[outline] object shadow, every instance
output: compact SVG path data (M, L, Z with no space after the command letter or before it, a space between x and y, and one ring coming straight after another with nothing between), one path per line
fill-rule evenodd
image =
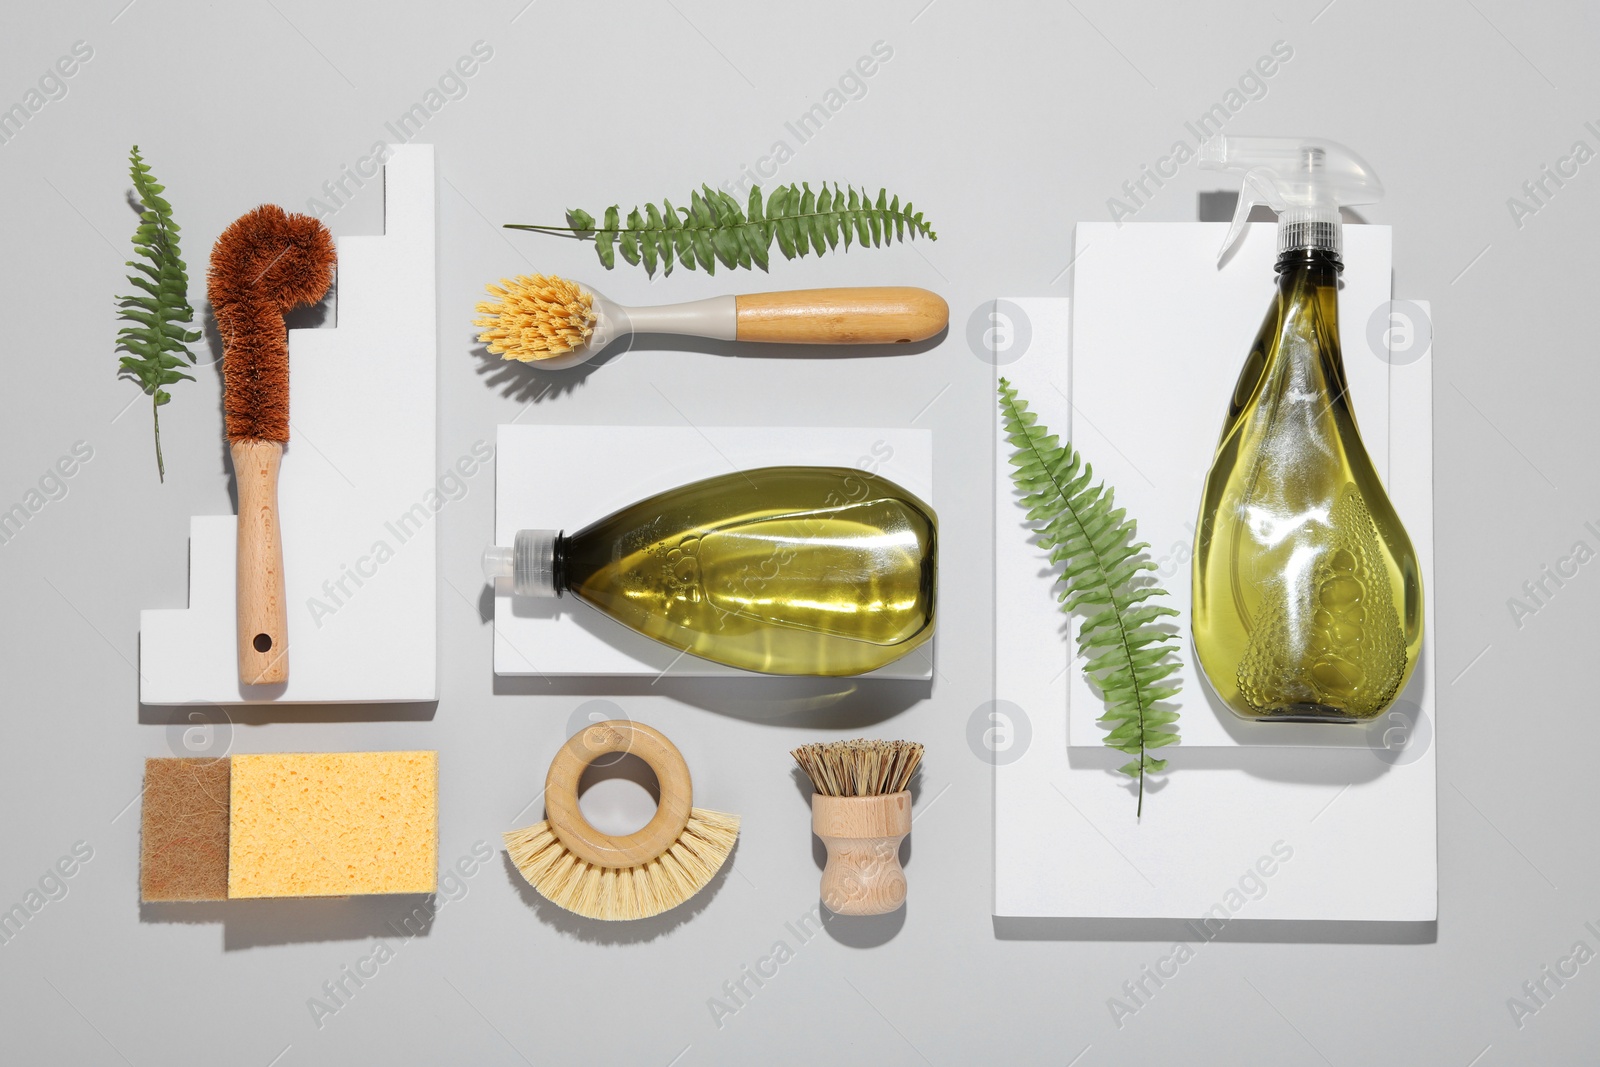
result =
M1438 921L1381 921L1230 919L1218 929L1201 925L1200 920L1121 918L993 917L994 938L1004 941L1139 941L1173 943L1211 942L1309 944L1373 944L1408 945L1437 943Z
M601 676L567 676L551 677L495 675L492 690L497 695L553 695L587 697L662 696L721 715L752 723L845 731L861 730L891 719L931 696L932 680L922 679L827 678L770 676L671 678L621 678Z
M633 335L634 339L626 349L641 352L687 352L745 359L753 358L822 360L854 359L921 354L938 348L948 338L949 330L948 325L938 333L921 341L897 343L851 344L816 344L770 343L706 338L676 335L642 333ZM619 339L618 346L626 343Z
M1369 748L1267 747L1186 747L1181 745L1160 751L1163 757L1170 759L1172 772L1241 771L1262 780L1335 787L1369 782L1388 772L1391 765L1375 758ZM1115 769L1128 761L1129 755L1103 746L1068 746L1067 751L1068 765L1074 769L1098 769L1132 795L1137 791L1137 782ZM1144 788L1147 795L1156 795L1169 784L1163 776L1147 777Z
M828 910L825 904L821 905L822 927L835 942L845 947L855 949L869 949L879 947L894 939L904 927L908 911L908 904L904 903L899 908L887 914L871 916L840 916Z
M538 364L505 359L492 353L474 337L472 355L479 360L478 375L502 396L526 404L542 402L576 390L587 377L602 366L619 362L628 353L688 352L734 358L763 358L801 360L837 360L920 354L935 349L948 338L949 327L922 341L894 344L769 344L650 333L630 334L618 339L584 363L561 369L541 369Z
M493 692L497 695L623 696L663 695L706 710L751 722L842 730L859 730L893 717L931 695L933 679L861 676L841 677L766 675L747 672L722 676L676 677L669 673L676 659L655 677L596 675L494 675ZM580 607L573 611L571 601L549 598L511 597L511 611L518 617L563 618L583 627L598 638L646 661L661 654L659 645L601 613ZM479 612L494 616L493 590L486 586ZM929 655L937 636L907 655Z
M216 377L215 389L220 422L225 428L227 423L226 408L226 387L223 372L224 345L212 306L206 300L201 313L202 338L211 357L205 365ZM219 467L227 479L227 491L231 509L237 514L237 484L232 465L229 445L225 432L219 443Z
M574 391L599 367L620 357L626 346L613 345L587 362L565 369L541 369L536 364L507 359L489 352L486 345L478 343L474 333L471 353L479 362L475 372L487 385L505 398L528 405L545 402Z
M187 727L196 723L258 725L273 723L302 723L404 721L431 721L435 716L439 700L412 702L370 703L274 703L231 705L208 704L153 705L140 702L138 720L141 724Z
M524 878L506 851L501 852L507 878L526 906L545 924L566 937L587 943L603 945L644 944L661 938L699 915L719 892L736 860L740 842L737 841L722 865L702 889L686 901L667 911L649 918L623 921L593 920L564 909L545 898Z
M140 923L223 924L225 952L266 946L319 942L386 940L406 940L429 935L438 906L434 894L397 894L391 895L330 898L228 900L140 904Z

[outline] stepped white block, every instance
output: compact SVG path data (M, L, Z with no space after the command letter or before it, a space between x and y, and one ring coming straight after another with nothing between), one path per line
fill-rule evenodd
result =
M427 701L437 698L436 514L443 502L436 485L437 355L435 276L436 185L432 145L395 146L384 175L385 233L338 238L337 326L289 331L291 436L282 464L280 491L289 628L289 680L284 686L243 686L238 682L235 639L235 517L198 515L191 520L188 608L144 610L140 622L141 701L148 704L228 704Z

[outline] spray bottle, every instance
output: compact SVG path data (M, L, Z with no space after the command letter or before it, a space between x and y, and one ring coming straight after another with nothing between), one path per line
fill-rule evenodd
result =
M1391 504L1359 434L1343 367L1338 326L1338 277L1343 269L1340 207L1377 202L1384 190L1369 165L1341 144L1316 139L1217 136L1201 146L1200 166L1243 175L1238 208L1218 259L1222 265L1257 204L1278 212L1277 292L1238 379L1204 489L1194 551L1192 627L1197 658L1210 685L1237 716L1253 721L1365 723L1393 703L1415 668L1423 636L1422 578L1410 540Z

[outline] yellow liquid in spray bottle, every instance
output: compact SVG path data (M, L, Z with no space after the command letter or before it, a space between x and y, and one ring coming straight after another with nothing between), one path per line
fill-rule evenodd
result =
M1351 404L1340 347L1337 304L1342 242L1341 206L1377 202L1384 188L1366 162L1343 145L1318 139L1217 136L1201 145L1200 166L1242 174L1243 188L1221 258L1240 236L1254 206L1267 205L1278 213L1277 295L1238 379L1204 489L1196 530L1191 615L1196 656L1208 682L1232 711L1246 720L1292 722L1365 722L1378 716L1396 699L1415 669L1423 638L1422 583L1416 555L1363 445Z
M622 509L570 535L553 531L520 531L513 548L491 548L485 556L486 576L512 578L515 592L533 597L572 594L623 625L681 651L745 670L788 675L853 675L881 668L921 646L934 633L937 524L932 508L893 482L856 468L771 467L719 476L669 490Z
M1351 405L1340 351L1337 310L1338 260L1329 252L1304 249L1280 255L1278 293L1240 375L1202 498L1194 556L1192 625L1198 660L1209 682L1230 708L1245 719L1304 722L1362 722L1378 716L1403 689L1417 662L1423 634L1422 586L1416 556L1363 445Z

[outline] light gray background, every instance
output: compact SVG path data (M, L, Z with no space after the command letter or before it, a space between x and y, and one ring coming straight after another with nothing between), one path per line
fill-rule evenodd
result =
M708 0L589 5L511 0L444 5L99 0L83 5L7 5L0 40L0 106L15 102L78 39L95 55L0 153L7 388L0 504L9 507L80 439L94 457L0 554L7 695L0 758L0 906L17 902L80 840L93 857L0 953L0 1044L7 1062L120 1063L1014 1063L1565 1064L1595 1057L1600 963L1589 963L1518 1029L1506 1001L1600 926L1593 833L1592 620L1600 589L1590 563L1518 626L1507 601L1600 523L1592 446L1594 229L1600 209L1600 163L1589 163L1519 229L1506 202L1600 120L1593 7L1489 0L1408 4L1372 0L1064 5L933 0L764 7ZM606 699L673 736L689 757L701 801L745 816L735 867L685 916L618 933L535 908L497 856L320 1029L306 1003L404 912L383 899L141 914L137 899L137 799L143 757L172 752L162 712L137 707L137 611L185 602L187 517L230 510L214 367L178 387L162 418L169 479L156 485L145 402L114 374L114 308L132 229L125 155L137 140L170 190L197 277L219 229L262 200L300 209L480 39L494 55L418 137L438 145L441 467L504 421L911 425L933 427L944 539L939 675L930 695L847 685L494 686L475 558L492 527L490 473L441 514L441 700L436 709L281 710L234 726L234 751L438 748L442 863L536 813L547 758L586 699ZM1106 218L1106 203L1280 39L1295 51L1228 132L1321 133L1357 148L1391 190L1366 216L1396 226L1396 296L1433 300L1437 329L1440 922L1429 944L1227 942L1207 948L1118 1030L1106 1003L1167 945L1138 939L999 940L990 919L990 773L964 740L969 715L991 695L989 551L991 372L966 346L967 316L993 296L1067 294L1073 221ZM571 274L628 303L813 284L911 282L946 294L954 328L938 349L910 356L801 361L702 351L634 353L548 393L534 376L485 372L466 321L485 280L532 269ZM796 149L778 179L880 183L916 201L938 225L938 243L775 265L770 275L601 273L589 248L496 226L669 196L734 177L781 138ZM800 946L784 926L814 905L818 868L786 748L859 730L928 743L904 920L831 931ZM880 40L894 54L807 144L785 129ZM796 955L719 1029L706 1004L784 938ZM1198 192L1224 184L1189 167L1139 211L1137 221L1194 219ZM371 185L330 221L337 234L375 232L381 199ZM610 782L596 801L636 803L635 786Z

